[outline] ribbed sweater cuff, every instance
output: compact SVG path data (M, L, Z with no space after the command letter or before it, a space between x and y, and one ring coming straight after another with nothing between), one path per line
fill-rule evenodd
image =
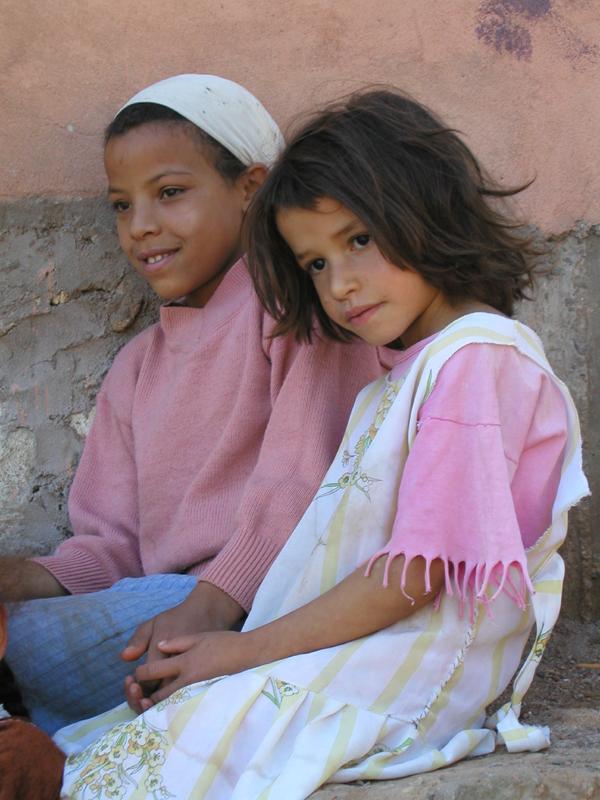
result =
M252 541L245 540L243 549L238 542L232 541L204 570L200 567L190 569L190 574L198 574L202 580L212 583L224 591L249 613L256 593L268 569L280 550L280 544L264 539L256 539Z
M58 555L38 557L30 559L43 566L72 594L77 594L98 591L108 588L113 582L111 578L101 566L95 558L85 551L71 550L67 558Z

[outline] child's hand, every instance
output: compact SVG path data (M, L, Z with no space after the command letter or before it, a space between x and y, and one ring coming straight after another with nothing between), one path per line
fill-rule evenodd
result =
M180 637L159 643L159 648L165 658L141 665L136 669L135 679L139 684L160 683L160 688L144 699L143 706L144 710L169 696L178 689L196 682L242 671L260 663L260 657L253 646L252 635L233 631L216 631Z
M210 631L228 629L242 617L244 611L232 598L212 584L200 581L183 603L156 616L138 627L122 654L123 659L127 661L135 661L147 653L147 665L164 659L168 656L158 646L159 642ZM125 693L128 704L134 711L141 713L153 704L147 699L158 687L157 682L141 684L138 679L130 676L125 680Z
M47 735L32 724L21 719L11 718L0 722L0 800L58 800L60 794L65 756Z

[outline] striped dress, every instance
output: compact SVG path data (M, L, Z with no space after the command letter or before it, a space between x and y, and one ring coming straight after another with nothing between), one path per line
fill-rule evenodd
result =
M249 631L301 606L326 591L386 547L395 515L398 489L404 465L417 433L417 416L446 360L468 343L486 343L514 347L550 375L564 398L568 420L567 444L550 527L523 556L521 589L513 583L514 564L479 562L447 566L445 589L435 603L379 632L354 641L186 687L137 718L125 705L98 717L61 730L55 740L68 753L62 797L85 800L103 798L200 800L303 800L324 783L396 778L443 767L466 757L492 752L498 743L513 752L542 749L550 743L547 729L519 723L520 707L559 612L564 565L557 551L567 532L567 512L588 490L581 464L581 445L577 415L566 387L554 377L537 336L524 325L497 315L477 312L455 321L424 347L401 380L388 376L369 385L358 396L341 446L319 492L265 578L244 628ZM515 675L512 698L489 718L486 711ZM538 629L533 646L519 670L523 650L533 625Z

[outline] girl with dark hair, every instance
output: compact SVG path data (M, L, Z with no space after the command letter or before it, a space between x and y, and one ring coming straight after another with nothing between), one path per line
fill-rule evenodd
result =
M330 337L390 346L397 351L394 369L359 393L342 444L313 501L263 581L242 632L216 632L162 642L166 660L137 668L138 681L161 680L166 684L150 697L157 704L136 719L126 708L58 734L60 744L68 753L64 790L70 798L109 797L107 785L122 798L138 797L143 788L179 798L302 800L325 782L395 778L446 766L466 756L491 752L499 741L512 751L537 750L549 744L547 729L519 723L520 706L558 614L563 568L557 550L567 533L567 510L586 493L577 415L567 389L553 374L536 334L509 316L532 282L532 248L488 199L511 193L493 187L464 143L423 107L392 91L377 91L355 96L319 115L295 136L254 198L249 219L249 253L257 291L282 332L307 340L315 335L313 314ZM532 626L538 635L515 681L512 699L488 717L488 710L516 672Z

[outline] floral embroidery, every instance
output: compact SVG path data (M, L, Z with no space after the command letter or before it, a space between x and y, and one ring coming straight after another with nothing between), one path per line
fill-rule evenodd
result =
M275 678L269 678L270 691L263 689L261 693L277 706L279 709L287 696L288 697L299 694L299 689L295 686Z
M361 434L352 452L346 449L342 455L342 466L349 467L336 482L323 484L320 488L317 499L324 497L352 486L356 487L370 499L369 490L372 484L381 480L367 474L361 470L362 459L376 436L401 388L403 381L390 381L389 375L386 379L386 386L377 407L373 421L366 431Z
M182 703L191 698L192 694L189 686L185 686L171 694L170 696L156 704L155 708L159 711L161 711L169 705L176 705ZM207 683L211 683L221 679L220 677L206 682Z
M152 726L141 716L137 720L119 725L106 735L80 753L67 759L67 771L72 768L78 769L80 776L73 786L73 790L81 799L108 798L118 800L123 797L127 789L143 783L147 796L156 800L165 800L176 796L169 792L163 782L160 771L166 760L167 738L164 734ZM140 782L139 773L145 769L145 778Z
M534 644L532 648L533 658L537 661L541 660L544 652L552 633L552 629L545 630L542 628L536 637Z

